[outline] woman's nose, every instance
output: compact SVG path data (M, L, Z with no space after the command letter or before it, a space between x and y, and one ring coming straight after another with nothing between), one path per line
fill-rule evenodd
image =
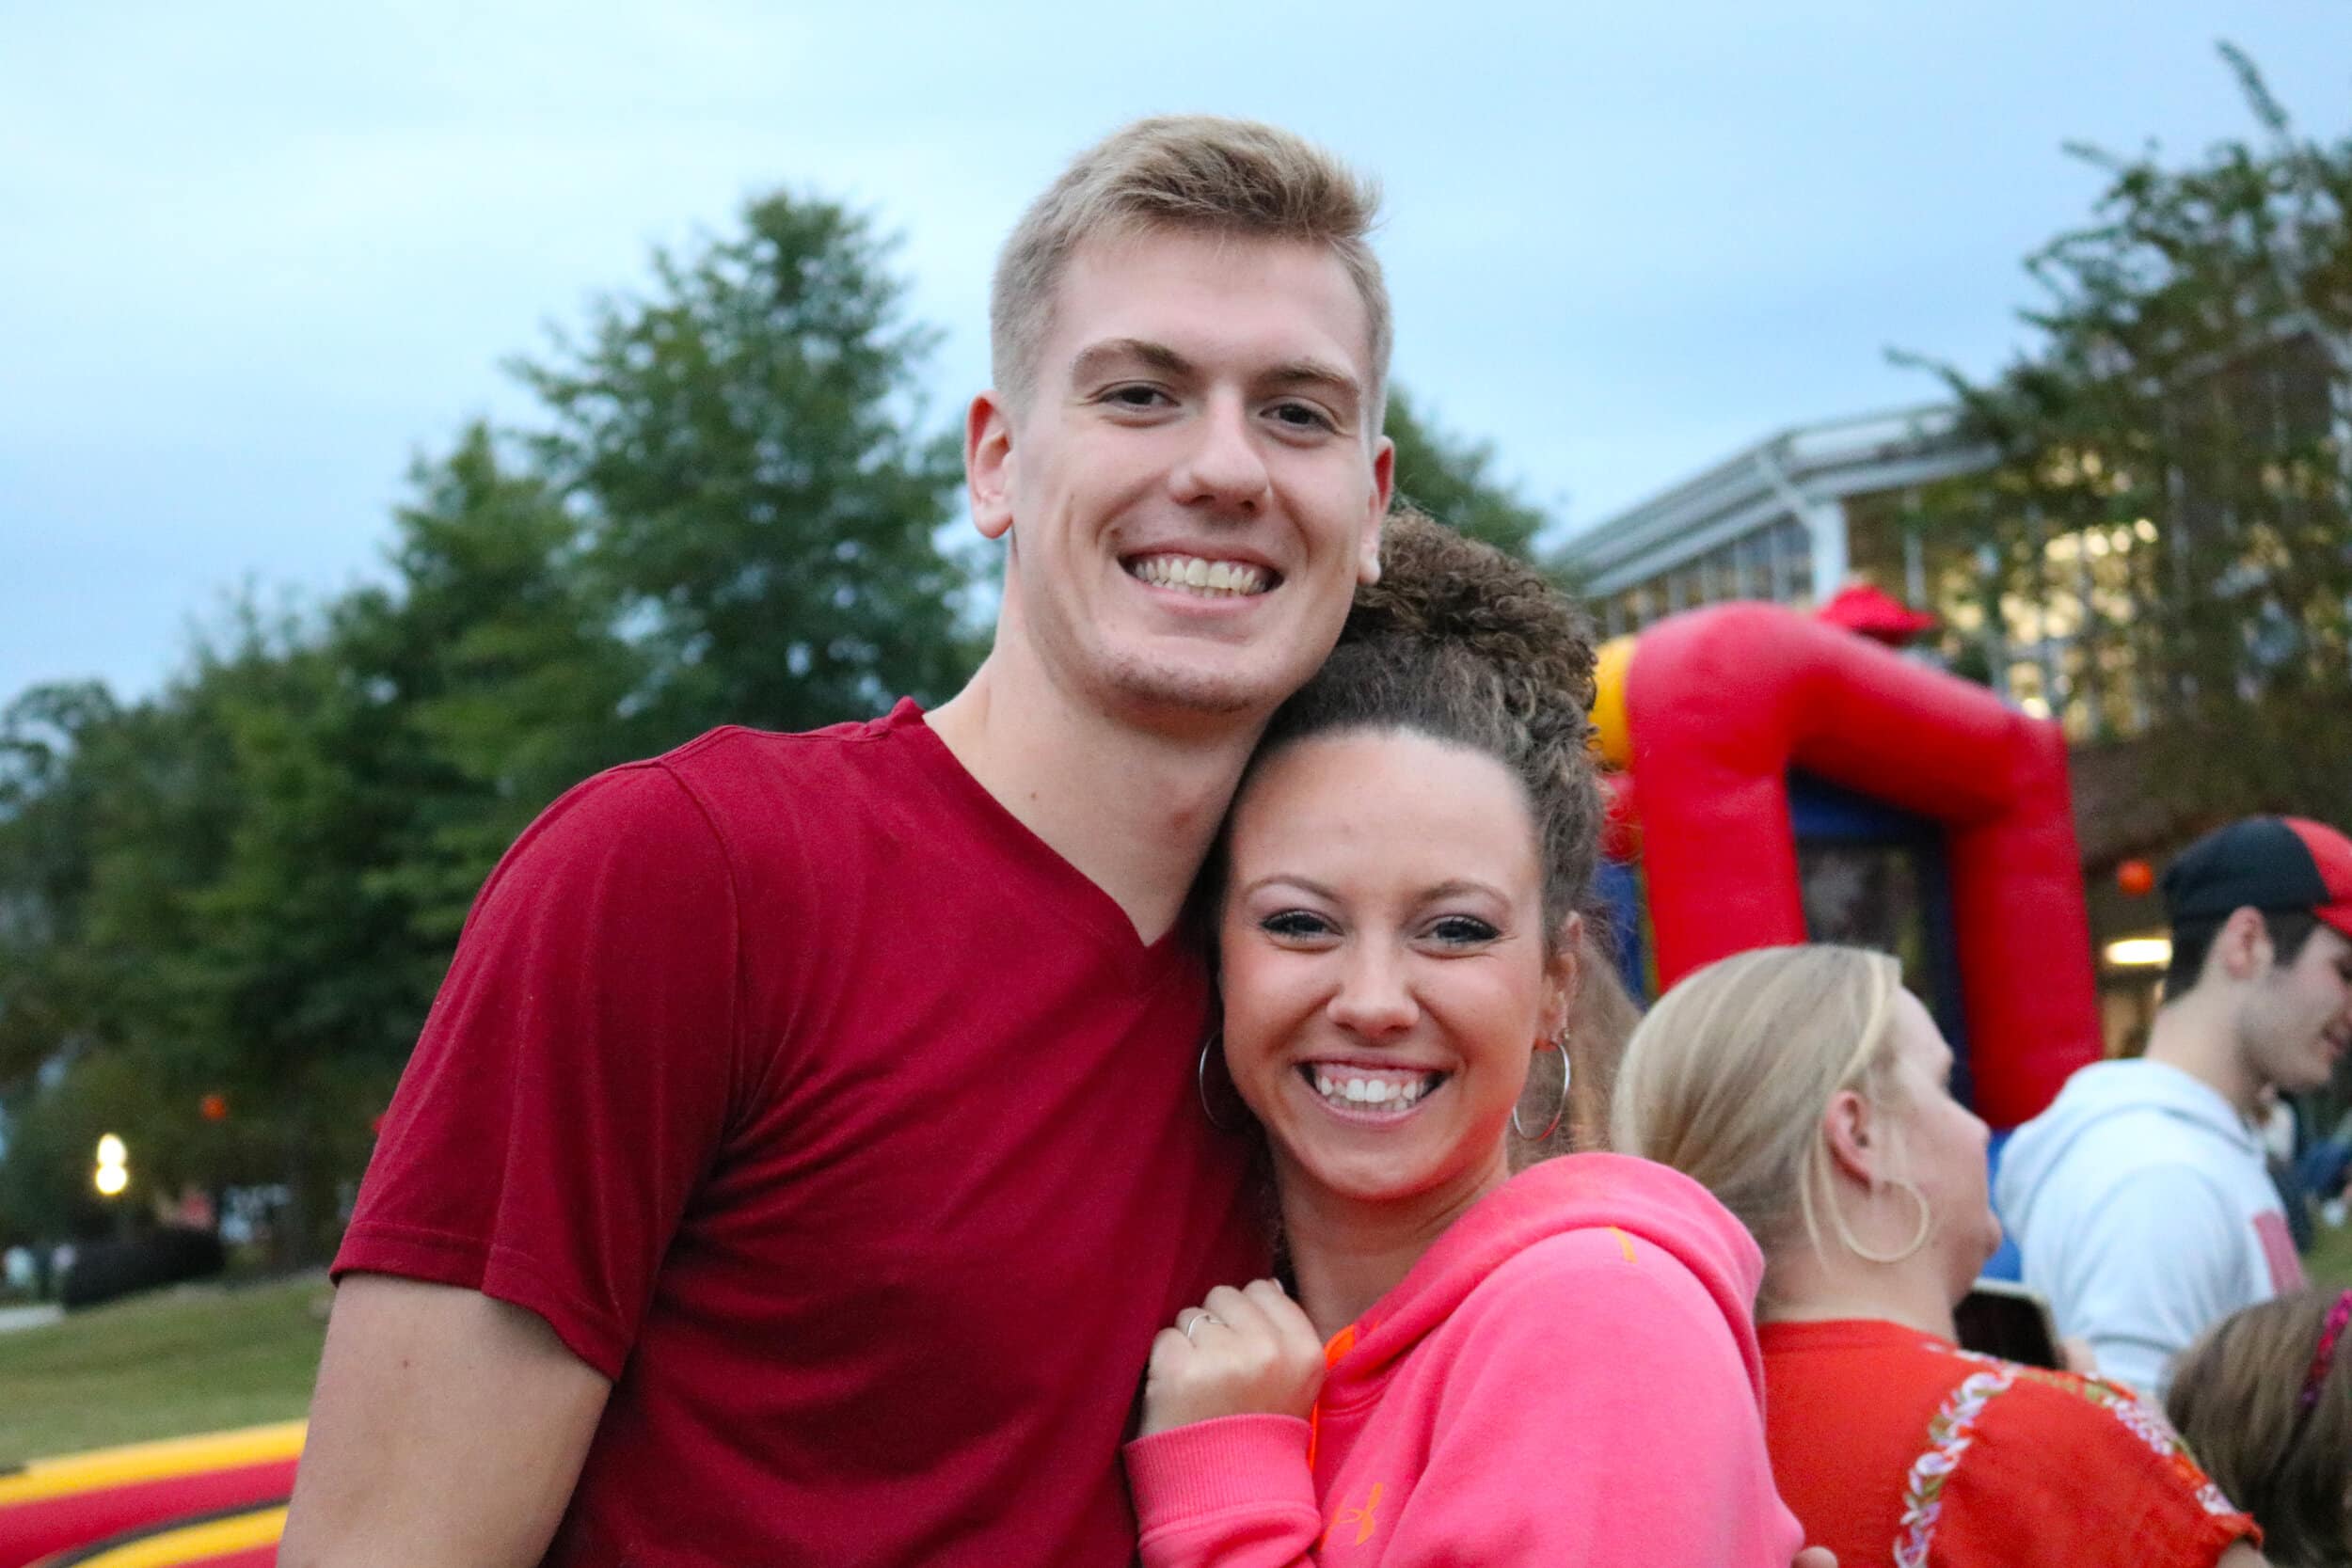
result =
M1419 1007L1401 967L1388 952L1369 946L1360 949L1345 969L1327 1010L1333 1022L1358 1035L1375 1038L1409 1029L1418 1018Z

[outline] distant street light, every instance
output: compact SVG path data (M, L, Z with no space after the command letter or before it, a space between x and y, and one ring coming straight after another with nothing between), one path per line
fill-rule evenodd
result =
M127 1149L122 1138L108 1132L99 1139L96 1151L96 1166L93 1176L93 1183L100 1196L111 1198L121 1195L128 1186Z
M2171 958L2172 944L2169 937L2158 936L2122 939L2108 942L2103 952L2106 961L2113 966L2134 968L2165 966Z

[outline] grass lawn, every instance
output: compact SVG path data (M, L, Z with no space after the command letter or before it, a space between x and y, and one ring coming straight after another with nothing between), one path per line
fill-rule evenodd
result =
M325 1327L322 1309L328 1291L322 1275L249 1285L184 1287L73 1314L54 1325L0 1334L0 1469L24 1459L128 1442L215 1431L299 1417L307 1408ZM2305 1264L2315 1286L2352 1288L2352 1227L2324 1227Z
M2352 1224L2331 1228L2321 1222L2313 1247L2304 1259L2312 1285L2336 1289L2352 1288Z
M308 1403L326 1325L313 1306L324 1302L328 1287L313 1274L286 1282L180 1288L78 1312L55 1324L0 1334L0 1467L33 1457L286 1419L302 1415Z

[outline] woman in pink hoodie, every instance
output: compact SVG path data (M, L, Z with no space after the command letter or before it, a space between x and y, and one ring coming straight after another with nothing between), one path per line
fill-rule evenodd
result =
M1236 800L1208 913L1216 920L1224 1001L1222 1063L1264 1136L1292 1283L1218 1289L1153 1343L1140 1435L1127 1449L1147 1568L1267 1568L1296 1563L1782 1568L1798 1549L1798 1528L1772 1488L1751 1311L1762 1259L1742 1227L1697 1184L1661 1166L1605 1154L1569 1155L1511 1175L1511 1132L1540 1141L1566 1089L1561 1045L1600 807L1584 746L1594 660L1586 623L1534 572L1424 520L1392 523L1382 587L1365 592L1329 664L1274 721Z

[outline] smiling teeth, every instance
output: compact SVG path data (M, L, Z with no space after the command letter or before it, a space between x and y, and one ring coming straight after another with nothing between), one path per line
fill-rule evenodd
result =
M1340 1075L1317 1069L1313 1075L1313 1085L1320 1096L1336 1104L1385 1109L1408 1109L1433 1086L1430 1075L1408 1078L1372 1078Z
M1249 596L1264 592L1269 578L1265 569L1250 563L1230 561L1214 561L1194 557L1164 554L1142 557L1128 566L1131 575L1152 585L1184 590L1208 596Z

